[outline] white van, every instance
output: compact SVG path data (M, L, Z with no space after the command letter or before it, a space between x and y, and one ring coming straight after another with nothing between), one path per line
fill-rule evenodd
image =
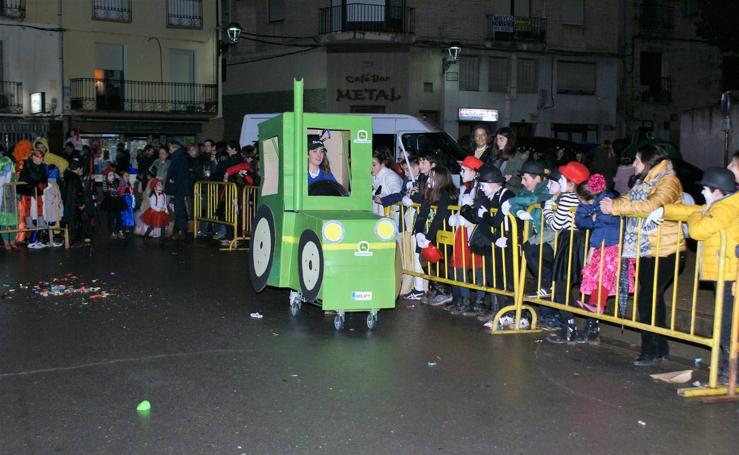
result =
M458 173L457 161L463 160L466 154L462 148L444 131L421 119L410 115L400 114L345 114L349 115L371 115L373 122L373 148L379 145L385 145L395 152L396 161L400 156L402 151L408 151L412 154L422 154L431 153L436 155L454 174ZM240 139L241 146L251 145L258 141L258 124L279 114L273 113L266 114L245 114L242 124Z

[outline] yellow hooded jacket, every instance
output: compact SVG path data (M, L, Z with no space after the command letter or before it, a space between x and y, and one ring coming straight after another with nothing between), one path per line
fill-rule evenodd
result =
M34 141L33 145L35 150L37 144L40 143L44 145L46 152L44 155L43 162L48 165L54 165L58 168L61 175L63 175L65 171L68 167L68 161L62 157L56 154L52 153L49 149L48 140L43 137L39 137Z
M670 160L663 160L650 170L644 180L645 184L653 182L658 175L664 173L655 184L649 189L646 200L632 201L629 193L613 200L612 215L631 217L638 216L645 217L657 208L682 202L682 186L673 169ZM649 256L655 257L657 256L664 257L677 253L679 241L679 251L685 251L685 244L682 233L676 221L665 221L660 228L648 234L650 250ZM657 251L657 235L661 230L661 238L659 244L659 251Z
M719 276L720 247L721 239L720 233L721 229L726 229L726 248L724 253L725 263L723 276L725 281L735 281L737 274L737 259L735 255L735 249L739 242L739 224L735 218L739 212L739 193L734 193L715 202L709 206L691 206L680 204L665 205L665 217L687 221L690 237L702 242L699 246L699 253L701 257L699 264L699 275L702 280L717 281Z

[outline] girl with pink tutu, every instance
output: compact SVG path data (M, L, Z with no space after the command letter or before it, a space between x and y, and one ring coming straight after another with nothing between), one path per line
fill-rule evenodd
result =
M582 270L581 292L587 296L587 302L577 301L578 305L594 313L604 314L609 296L614 296L618 287L619 249L620 219L614 216L605 214L600 211L600 201L606 197L614 198L615 194L606 188L606 181L603 175L595 173L576 189L580 203L577 208L575 220L578 229L590 229L589 248L586 263ZM597 320L588 319L585 330L577 341L582 342L597 342L599 329ZM629 260L628 272L629 292L633 292L634 272L634 265L633 260Z
M167 197L163 191L163 185L161 180L155 178L150 181L149 185L152 190L149 200L150 207L141 215L141 221L148 226L144 235L144 239L148 239L153 229L158 227L160 230L160 241L164 241L166 228L169 224L167 201Z

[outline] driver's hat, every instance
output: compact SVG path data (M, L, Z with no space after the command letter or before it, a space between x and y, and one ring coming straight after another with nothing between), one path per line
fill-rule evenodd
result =
M310 140L308 144L308 151L313 150L321 148L325 148L325 146L323 142L319 140Z

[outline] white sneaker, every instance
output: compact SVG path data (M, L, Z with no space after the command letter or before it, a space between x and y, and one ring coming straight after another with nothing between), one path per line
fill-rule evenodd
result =
M529 298L534 298L545 299L549 297L551 297L551 290L547 290L546 288L540 288L536 293L527 295L526 297Z
M501 317L499 322L501 327L505 327L504 328L512 326L515 322L515 318L509 315L505 315Z
M56 241L52 241L51 244L51 246L55 248L61 247L65 244L64 243Z
M42 249L47 247L47 245L41 242L38 242L38 241L28 245L28 248L33 249Z
M231 242L232 241L228 239L224 239L220 241L221 246L230 246Z

